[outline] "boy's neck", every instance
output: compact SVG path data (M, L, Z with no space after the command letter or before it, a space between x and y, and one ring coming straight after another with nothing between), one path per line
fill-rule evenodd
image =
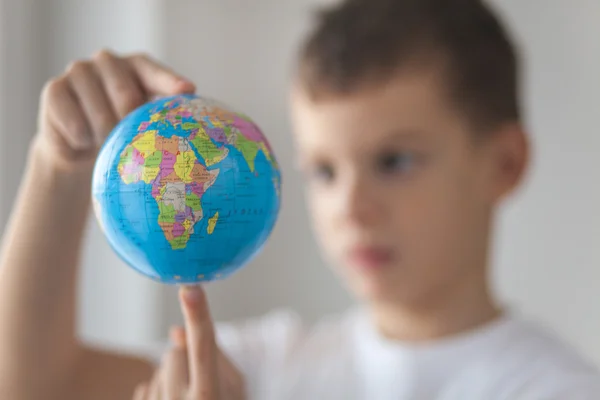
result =
M370 308L371 316L379 332L384 336L390 339L395 340L418 342L438 339L468 331L474 329L492 321L501 316L503 312L493 299L485 277L483 273L468 279L462 279L460 284L443 291L439 291L425 302L403 303L391 303L391 302L372 304Z

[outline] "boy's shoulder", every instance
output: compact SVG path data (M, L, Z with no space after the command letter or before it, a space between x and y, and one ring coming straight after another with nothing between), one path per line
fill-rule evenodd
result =
M457 380L456 391L462 391L466 385L472 393L481 393L481 398L522 399L551 399L589 400L600 398L600 374L594 364L547 326L535 321L515 316L511 316L505 319L505 330L482 357L475 357L469 365L461 371Z

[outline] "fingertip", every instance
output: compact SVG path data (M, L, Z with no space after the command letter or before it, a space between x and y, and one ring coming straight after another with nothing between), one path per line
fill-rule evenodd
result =
M169 337L173 338L173 335L177 334L177 331L182 327L178 325L174 325L170 327L169 332Z
M178 78L176 84L176 88L177 92L184 93L193 93L196 91L196 87L194 83L184 78Z
M188 285L180 287L180 296L184 303L189 306L196 306L204 301L205 297L204 292L201 286L197 285Z
M169 335L170 339L174 346L180 348L184 348L186 344L186 339L185 330L183 327L179 326L173 326L170 330Z
M188 286L183 286L180 290L180 301L183 313L185 318L186 328L188 328L202 322L210 319L210 314L208 302L205 292L201 286L193 285Z

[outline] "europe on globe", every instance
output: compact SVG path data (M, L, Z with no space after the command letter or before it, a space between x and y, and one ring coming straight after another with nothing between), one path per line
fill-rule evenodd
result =
M134 110L117 125L102 147L94 168L92 194L95 216L110 246L133 269L154 280L169 284L194 283L226 278L244 266L258 254L271 234L278 217L280 206L281 176L277 161L269 143L257 125L247 116L213 99L191 94L185 94L156 99Z

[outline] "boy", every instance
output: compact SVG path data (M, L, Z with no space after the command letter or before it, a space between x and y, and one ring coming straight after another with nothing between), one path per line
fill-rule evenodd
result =
M88 208L91 171L98 146L116 122L150 95L194 91L193 85L144 56L119 57L103 51L90 61L78 62L43 90L39 132L31 146L28 167L5 238L0 280L0 398L21 400L46 399L190 399L377 399L443 400L552 399L588 400L600 398L600 381L595 370L551 335L509 313L494 301L487 282L489 245L495 211L500 201L517 187L526 169L528 149L517 99L518 85L517 58L505 32L489 9L478 0L348 0L324 13L302 50L290 95L296 142L315 230L326 257L364 306L305 331L293 313L277 312L247 323L214 326L201 288L182 288L180 297L186 327L172 330L172 344L155 373L151 361L88 348L75 337L74 324L76 264ZM62 235L52 235L59 224Z

